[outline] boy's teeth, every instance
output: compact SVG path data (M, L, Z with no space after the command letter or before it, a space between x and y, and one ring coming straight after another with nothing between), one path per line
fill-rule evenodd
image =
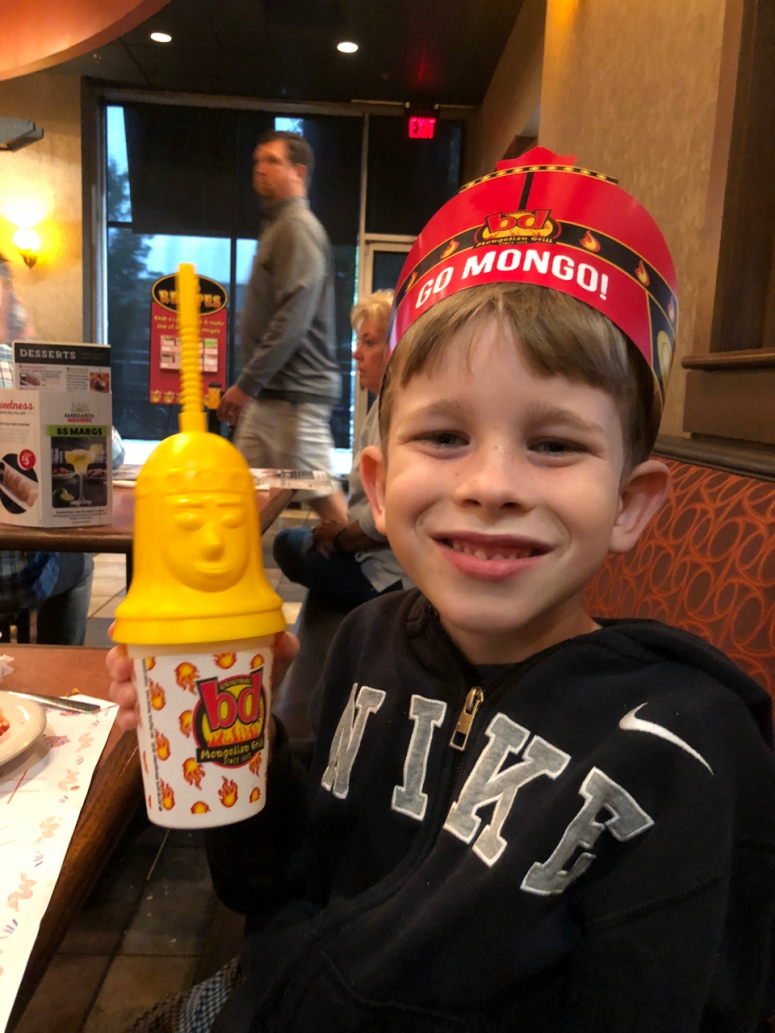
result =
M533 554L533 550L528 547L506 550L490 555L483 549L473 549L453 539L450 543L453 550L485 560L511 560L527 558Z

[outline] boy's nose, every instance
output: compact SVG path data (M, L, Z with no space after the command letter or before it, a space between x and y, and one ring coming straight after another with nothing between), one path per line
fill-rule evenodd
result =
M456 494L461 504L478 506L492 512L498 512L531 508L530 473L515 452L500 446L493 446L472 457L472 468L469 476L462 478Z

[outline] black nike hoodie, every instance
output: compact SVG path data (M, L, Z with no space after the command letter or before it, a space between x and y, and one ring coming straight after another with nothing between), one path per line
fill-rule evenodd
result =
M389 594L355 610L341 626L322 678L316 747L307 768L293 752L280 726L268 775L267 806L255 819L208 833L208 851L214 883L223 902L248 916L241 960L244 979L217 1018L213 1033L430 1033L434 1031L592 1033L719 1033L757 1030L771 1003L771 944L775 907L775 781L769 696L722 654L690 634L648 620L615 621L505 669L485 683L449 640L429 602L417 591Z

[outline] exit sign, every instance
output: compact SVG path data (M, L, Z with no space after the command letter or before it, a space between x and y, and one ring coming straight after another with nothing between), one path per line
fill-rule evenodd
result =
M410 116L408 122L408 136L412 139L433 139L435 131L436 117L418 116Z

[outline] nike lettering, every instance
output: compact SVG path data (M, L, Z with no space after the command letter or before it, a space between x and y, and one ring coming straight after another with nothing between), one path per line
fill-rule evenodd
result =
M707 768L709 772L713 774L712 768L702 756L687 743L668 729L658 724L638 718L637 714L646 704L644 703L633 709L620 720L619 727L623 730L637 731L654 735L679 747L697 760Z

